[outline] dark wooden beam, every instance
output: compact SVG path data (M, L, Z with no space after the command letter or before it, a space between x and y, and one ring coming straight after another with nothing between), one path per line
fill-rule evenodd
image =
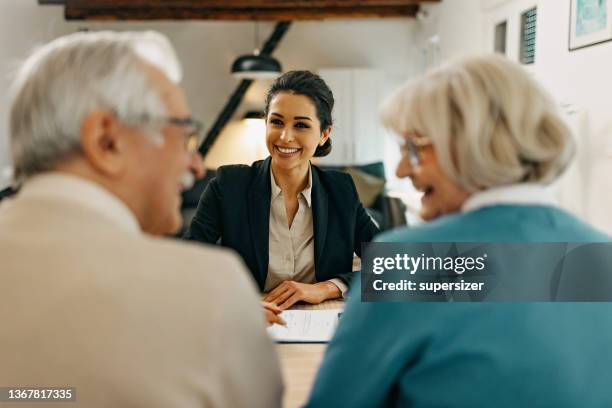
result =
M344 18L366 18L415 17L419 6L403 6L391 8L387 7L360 9L351 11L328 8L293 9L289 8L270 10L244 9L202 9L198 10L178 8L129 10L125 9L76 11L67 7L65 16L67 20L135 20L139 21L146 20L216 20L239 21L317 20Z
M65 14L67 19L126 20L172 20L195 19L234 20L313 20L339 18L404 17L414 17L419 9L419 4L425 1L437 2L441 0L250 0L159 0L155 1L145 0L66 0Z

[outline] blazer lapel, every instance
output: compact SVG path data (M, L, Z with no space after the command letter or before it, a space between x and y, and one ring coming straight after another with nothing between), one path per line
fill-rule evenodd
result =
M318 174L318 169L314 166L312 166L312 194L313 216L313 228L315 257L315 274L322 269L319 266L323 256L323 251L325 247L325 243L328 221L328 199L327 194L321 183Z
M267 159L261 163L257 169L248 192L248 208L250 232L258 268L257 275L260 288L264 287L267 274L267 268L269 260L269 227L270 205L271 186L270 181L270 158Z

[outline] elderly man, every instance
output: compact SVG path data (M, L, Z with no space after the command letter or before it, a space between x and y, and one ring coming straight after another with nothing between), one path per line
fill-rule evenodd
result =
M178 85L181 70L168 40L157 33L76 33L56 40L36 51L24 64L17 77L10 115L10 131L15 177L23 185L19 194L0 205L0 276L2 280L0 300L0 387L33 388L71 387L74 407L272 407L280 405L281 382L277 358L266 333L256 290L238 257L226 251L153 237L174 232L180 227L180 193L202 169L196 152L199 123L191 117L183 90ZM5 389L0 392L0 403L10 398L23 397L23 393ZM41 394L29 394L29 398L40 400Z

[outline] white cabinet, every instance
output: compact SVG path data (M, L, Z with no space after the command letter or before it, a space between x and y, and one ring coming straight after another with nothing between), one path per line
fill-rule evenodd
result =
M378 119L378 110L383 97L384 79L382 72L376 69L346 68L319 69L318 74L325 80L334 94L335 104L333 115L334 125L331 135L333 149L329 155L321 159L319 163L337 165L360 164L384 160L384 138L385 132Z

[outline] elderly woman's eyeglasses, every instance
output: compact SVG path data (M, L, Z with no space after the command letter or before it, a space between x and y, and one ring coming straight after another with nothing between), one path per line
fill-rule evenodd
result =
M420 155L420 151L424 148L432 145L432 141L428 137L415 133L411 133L403 138L400 143L400 147L403 153L407 155L410 162L411 166L416 167L422 164Z

